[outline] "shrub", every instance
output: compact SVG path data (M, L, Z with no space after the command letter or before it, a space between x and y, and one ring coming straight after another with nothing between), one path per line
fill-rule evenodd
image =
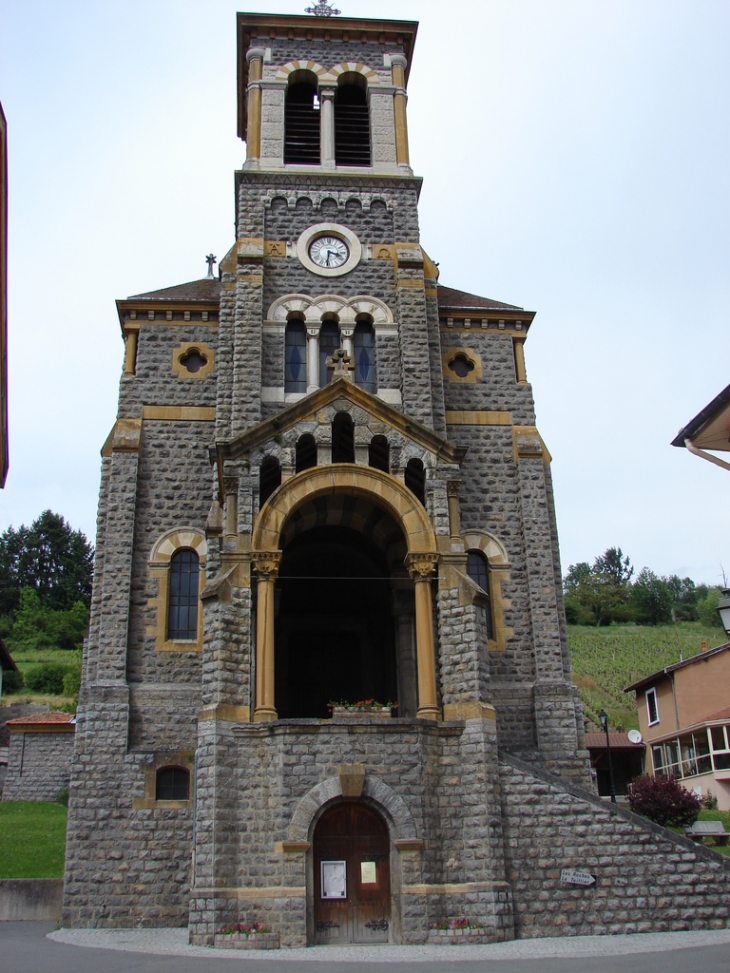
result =
M78 696L80 687L81 671L80 665L68 666L66 673L63 678L63 694L66 696Z
M64 688L64 678L68 671L68 667L58 663L46 663L48 664L34 666L27 670L25 677L25 683L28 688L36 692L57 695L62 695Z
M19 671L11 670L3 671L2 686L2 692L4 693L11 694L19 691L23 687L24 683L23 674Z
M718 799L709 788L707 793L701 800L703 809L708 810L716 810L718 807Z
M702 806L701 799L684 789L673 776L659 777L642 776L634 779L628 798L631 810L660 825L680 827L690 825L695 821Z

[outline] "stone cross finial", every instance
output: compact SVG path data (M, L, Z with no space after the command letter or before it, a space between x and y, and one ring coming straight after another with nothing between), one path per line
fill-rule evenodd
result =
M217 257L211 253L205 257L208 267L208 278L214 278L213 267L217 261Z
M328 369L333 369L332 381L343 379L349 382L353 382L353 377L352 373L355 368L351 357L344 349L340 348L332 356L328 356L325 363Z

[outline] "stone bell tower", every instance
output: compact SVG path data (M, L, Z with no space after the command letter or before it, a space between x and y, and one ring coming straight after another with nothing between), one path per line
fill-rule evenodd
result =
M548 450L538 432L523 351L534 313L443 286L436 266L419 244L418 204L421 183L409 166L405 92L416 38L416 23L345 18L238 14L239 125L247 157L234 182L237 237L214 276L118 301L125 352L117 420L104 447L91 623L85 650L70 804L63 922L67 925L189 925L192 942L212 945L218 930L237 923L265 922L282 945L430 941L434 926L465 922L479 942L593 927L608 901L557 888L560 868L584 864L617 826L581 785L590 784L578 698L570 676ZM633 822L621 832L639 904L646 892L636 869L658 843ZM566 919L544 904L564 901ZM528 857L542 834L539 862Z

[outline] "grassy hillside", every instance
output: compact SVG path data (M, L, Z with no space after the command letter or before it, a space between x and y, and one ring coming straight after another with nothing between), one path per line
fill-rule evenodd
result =
M640 678L700 652L703 639L709 649L722 643L727 639L721 629L707 627L698 622L684 622L677 625L650 626L614 625L601 628L581 626L568 626L568 633L574 681L580 690L585 715L597 723L600 710L605 709L613 726L627 728L639 727L634 693L624 694L623 689Z

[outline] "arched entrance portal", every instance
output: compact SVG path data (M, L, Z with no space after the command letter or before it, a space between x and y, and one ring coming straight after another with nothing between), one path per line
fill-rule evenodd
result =
M326 811L316 825L313 842L314 884L314 944L378 943L390 941L390 886L389 837L386 824L376 812L363 804L352 801L338 804Z
M403 565L407 549L402 531L386 511L364 498L329 495L305 504L289 519L281 535L282 555L276 587L275 649L276 669L275 701L279 718L328 718L327 702L375 699L385 703L397 699L404 715L415 716L415 643L413 631L414 606L412 584Z

